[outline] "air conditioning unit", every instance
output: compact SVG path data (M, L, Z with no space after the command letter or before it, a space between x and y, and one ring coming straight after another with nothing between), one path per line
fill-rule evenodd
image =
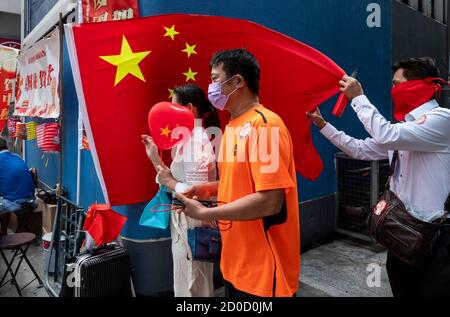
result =
M340 233L367 241L371 241L368 235L366 220L371 209L376 203L380 194L383 190L388 178L389 164L389 160L375 161L366 161L353 159L343 153L336 153L335 156L337 188L336 197L337 227L336 231Z

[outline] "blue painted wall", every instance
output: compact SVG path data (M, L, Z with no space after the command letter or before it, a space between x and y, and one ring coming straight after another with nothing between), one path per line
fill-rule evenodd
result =
M390 117L390 95L391 35L391 0L372 1L366 0L293 0L275 1L259 0L251 1L231 0L219 2L211 0L198 1L194 0L140 0L141 15L145 16L172 13L194 13L226 16L252 20L293 37L318 49L333 59L349 73L356 66L360 66L360 79L364 86L366 94L384 115ZM76 200L77 132L78 103L74 86L65 43L64 42L63 91L63 185L67 188L70 200ZM335 183L333 154L338 151L313 128L313 140L324 162L325 168L320 178L314 183L299 177L299 194L300 202L335 193ZM42 153L37 148L35 142L26 142L26 156L28 165L37 167L40 179L52 187L57 183L59 158L54 154L47 154L41 159ZM103 197L92 161L90 152L82 151L81 168L81 206L86 207L95 201L103 202ZM330 113L335 100L331 100L321 107L323 114L332 124L352 135L363 138L367 136L352 110L348 108L343 117L339 119L332 117ZM382 28L367 28L366 19L369 14L366 10L368 3L377 3L381 5ZM138 205L134 210L141 210L142 206ZM296 76L306 76L309 74L296 74ZM133 206L124 207L129 211ZM48 165L44 165L48 157Z

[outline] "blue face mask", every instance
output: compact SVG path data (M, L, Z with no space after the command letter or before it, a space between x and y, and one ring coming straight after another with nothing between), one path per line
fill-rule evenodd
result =
M222 89L222 85L234 78L234 76L229 79L223 82L218 82L212 83L209 85L208 92L208 98L211 103L216 109L220 110L224 110L226 104L229 98L237 89L237 88L227 95L222 94L221 87Z

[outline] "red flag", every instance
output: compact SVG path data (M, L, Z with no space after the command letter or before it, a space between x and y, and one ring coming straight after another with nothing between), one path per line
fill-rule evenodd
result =
M305 114L339 91L339 81L344 74L343 70L322 53L296 40L252 22L238 19L209 16L176 14L159 16L123 21L67 26L69 52L83 116L96 165L106 198L114 205L134 203L150 199L156 192L155 173L147 157L139 135L147 132L146 121L149 108L159 101L168 100L174 86L194 81L206 90L210 80L209 62L212 55L219 50L245 48L255 55L261 65L261 103L282 117L290 131L294 142L297 171L307 178L316 179L322 170L322 163L312 143L310 132L310 124Z
M82 10L83 22L100 22L122 20L128 19L135 18L139 17L139 10L137 0L117 0L113 1L103 0L82 0Z
M340 117L342 116L349 101L347 97L342 93L341 93L332 111L332 114L335 116ZM357 67L350 76L354 78L357 78L359 70L359 67Z
M16 68L16 58L18 54L18 50L13 48L0 45L0 132L2 131L7 119L9 106L12 99L13 84L16 76L15 72Z
M112 210L110 205L104 204L94 204L89 207L86 217L83 229L87 231L94 240L97 246L110 242L116 239L120 233L124 224L127 222L127 217L119 214Z
M341 117L345 110L346 106L347 105L349 101L347 97L342 93L341 93L332 111L332 113L334 116Z

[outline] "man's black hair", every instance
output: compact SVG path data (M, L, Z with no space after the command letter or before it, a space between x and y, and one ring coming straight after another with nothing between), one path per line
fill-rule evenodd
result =
M210 65L212 68L221 65L228 78L239 74L244 78L250 90L255 96L259 95L260 71L260 66L258 61L251 53L244 49L234 49L232 50L228 50L215 53L211 60Z
M0 151L6 150L8 149L7 142L4 138L0 137Z
M434 59L429 57L421 57L419 58L411 58L402 60L396 63L392 66L392 70L395 72L399 69L404 69L403 76L408 80L419 80L424 79L428 77L440 77L440 72L436 64Z

